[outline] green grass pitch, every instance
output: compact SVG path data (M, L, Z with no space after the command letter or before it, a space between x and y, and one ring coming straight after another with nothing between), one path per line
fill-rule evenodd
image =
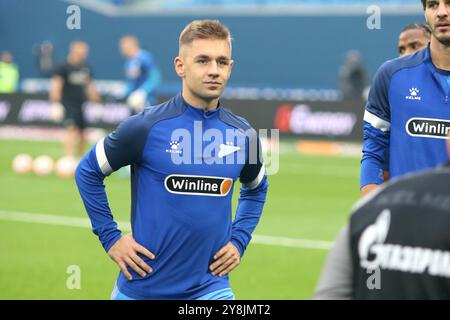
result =
M119 269L103 250L94 234L87 228L23 222L0 219L0 250L1 254L0 273L0 299L109 299ZM333 241L339 230L347 220L350 208L359 196L358 184L359 162L358 157L334 157L302 156L292 152L283 152L280 157L280 171L275 175L269 176L270 189L262 218L254 234L302 239ZM231 285L237 299L311 299L327 250L264 244L251 242L240 266L231 273ZM0 212L23 212L87 218L73 179L62 179L54 175L43 177L32 175L22 176L12 173L11 162L16 154L24 152L32 155L47 154L56 159L61 151L61 145L54 142L33 142L0 140ZM129 180L115 174L105 180L111 207L117 220L129 220L130 195ZM71 265L78 265L81 271L81 289L67 289L66 282L69 276L66 269ZM236 204L238 192L237 187L233 196Z

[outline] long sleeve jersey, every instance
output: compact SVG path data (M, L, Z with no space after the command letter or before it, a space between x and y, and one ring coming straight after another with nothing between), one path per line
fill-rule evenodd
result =
M218 250L231 241L243 255L262 213L268 187L267 178L262 160L259 139L247 121L221 106L214 110L206 111L189 105L180 94L163 104L148 108L122 122L116 130L100 141L83 158L76 171L76 181L95 233L107 252L122 235L110 211L103 181L106 176L126 165L131 166L131 226L134 239L157 256L154 260L138 254L154 270L143 278L129 267L133 279L129 282L121 272L116 283L120 292L137 299L194 299L207 293L230 287L228 276L221 277L212 275L208 268ZM232 196L234 183L239 179L242 184L235 219L232 219Z
M383 180L383 170L389 170L391 179L412 172L420 171L438 166L447 160L445 141L450 131L450 105L449 101L450 71L440 70L432 64L429 47L410 55L390 60L383 64L377 72L374 78L364 116L364 138L360 186L371 184L381 184Z

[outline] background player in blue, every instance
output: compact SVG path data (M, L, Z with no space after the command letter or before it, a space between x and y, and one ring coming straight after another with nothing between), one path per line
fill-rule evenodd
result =
M233 63L231 56L231 36L229 30L217 21L201 20L188 24L179 37L179 55L174 59L175 70L182 80L182 93L163 104L146 109L142 112L125 120L115 131L99 142L81 161L76 172L76 181L95 233L110 256L119 266L121 270L113 294L113 299L234 299L227 275L239 264L261 215L266 197L268 185L264 166L259 155L259 143L252 149L252 139L245 133L253 131L246 120L235 115L219 104L219 99L230 76ZM132 235L122 236L111 213L104 188L103 179L112 172L127 164L131 164L131 217ZM216 138L211 153L189 153L198 147L208 149L211 145L205 136L207 131L226 136L230 131L237 134L231 139L227 136L226 141ZM232 222L231 202L234 182L239 178L242 185L235 218ZM187 161L175 164L176 156L180 156ZM199 128L206 130L204 136L198 132ZM181 140L174 132L184 133ZM231 161L240 158L244 161Z
M363 195L369 192L383 182L383 173L384 163L389 156L388 169L391 178L412 172L434 167L446 161L445 140L450 129L450 105L449 101L450 81L450 2L445 0L422 0L426 19L432 33L430 43L427 48L407 56L388 61L380 67L374 78L364 116L364 138L360 185Z
M121 38L119 44L122 55L127 58L125 65L125 72L127 83L125 96L128 105L137 111L141 111L146 104L153 105L157 103L154 91L161 82L161 73L153 57L148 51L141 49L137 38L133 36L129 35Z
M415 23L407 25L403 28L399 35L398 44L398 48L399 56L403 56L408 55L425 48L428 44L430 40L431 36L431 32L426 24L419 24Z
M427 47L431 37L431 32L426 24L419 24L415 23L407 25L403 28L399 35L398 46L399 56L403 56L411 54L423 49ZM385 170L384 173L384 181L389 180L389 172ZM386 163L385 164L387 169L389 166L389 158L388 155L385 159Z

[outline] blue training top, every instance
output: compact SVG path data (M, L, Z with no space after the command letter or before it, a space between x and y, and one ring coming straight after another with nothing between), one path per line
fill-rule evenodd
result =
M155 90L161 82L161 73L152 56L149 52L141 49L135 57L127 60L125 64L125 71L127 83L125 96L129 96L133 91L140 89L144 90L147 94L147 103L153 106L156 102L156 98L154 92Z
M368 184L381 184L383 180L383 170L389 170L390 177L394 178L409 173L435 167L448 160L445 140L450 130L450 114L449 93L450 71L437 69L433 64L430 57L430 46L413 54L388 61L380 67L374 78L364 116L364 140L360 183L361 187Z
M212 275L208 268L217 252L230 241L237 247L242 256L261 215L267 192L268 184L260 153L259 141L247 121L221 106L214 110L205 112L186 103L181 94L162 104L149 108L127 119L112 133L95 145L81 161L76 171L76 181L95 233L107 252L122 235L113 219L108 203L103 182L104 177L124 166L131 165L131 225L134 239L156 255L155 261L138 254L154 271L143 278L129 267L133 279L129 282L121 272L117 282L119 292L136 299L195 299L210 292L229 287L228 276L221 277ZM242 184L236 216L232 222L232 200L233 186L238 177Z

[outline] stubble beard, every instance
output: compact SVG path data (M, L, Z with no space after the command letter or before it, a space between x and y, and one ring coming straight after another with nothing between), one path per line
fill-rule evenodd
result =
M450 34L438 34L438 28L436 25L435 27L432 33L433 33L433 35L439 43L448 48L450 47ZM449 28L450 30L450 27Z
M435 36L439 43L446 47L446 48L450 48L450 36L440 37Z

